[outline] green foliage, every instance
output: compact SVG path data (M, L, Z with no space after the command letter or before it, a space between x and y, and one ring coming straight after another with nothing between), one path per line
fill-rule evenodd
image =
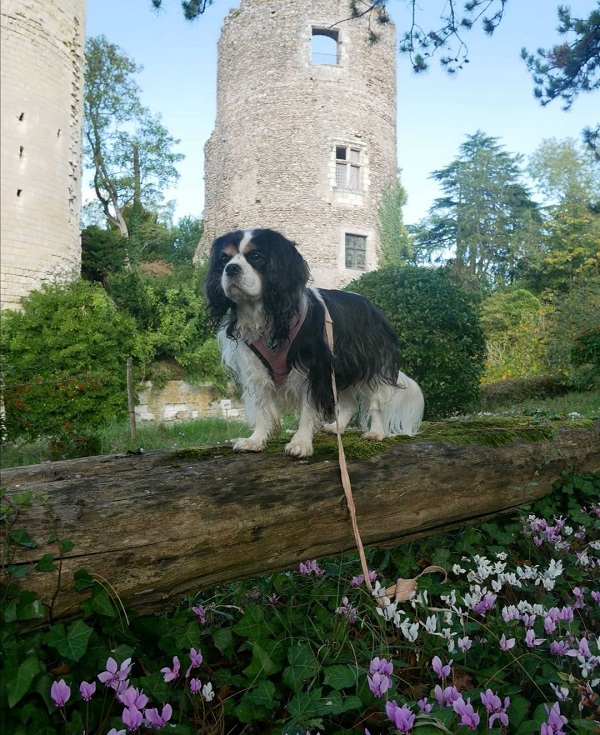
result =
M95 225L90 225L81 231L82 251L82 260L81 271L83 279L104 283L110 274L122 271L126 264L127 248L125 241L117 230L111 229L103 229Z
M574 367L585 370L590 381L600 378L600 324L581 333L576 339L571 352L571 360Z
M458 282L482 290L494 284L511 284L516 280L521 259L527 254L532 242L536 243L540 220L537 206L522 181L521 156L507 153L496 139L479 131L471 136L460 146L459 155L445 168L434 171L430 177L439 182L444 195L436 200L430 209L428 218L413 229L416 239L416 246L433 262L450 262Z
M400 181L399 173L395 183L384 191L378 204L378 227L380 242L380 248L379 267L383 268L396 266L408 263L415 264L415 257L413 246L407 230L404 224L402 210L406 203L407 197L406 191Z
M429 269L406 266L367 273L349 285L348 289L366 296L384 312L398 336L404 371L419 383L424 393L427 418L434 418L464 411L477 400L484 357L484 339L476 310L469 295L453 284L450 272L446 269Z
M82 570L75 574L75 585L86 594L78 620L39 628L40 604L22 582L5 573L0 609L3 624L0 699L0 729L18 735L62 733L104 735L112 727L123 729L123 706L97 678L110 659L127 673L128 682L149 697L148 707L174 707L167 731L182 735L204 732L259 732L275 734L346 733L370 729L387 735L397 731L383 713L386 700L408 706L417 717L415 731L434 734L442 721L449 732L463 731L452 707L439 708L433 688L454 685L482 717L476 733L488 733L488 717L479 695L487 689L509 699L507 732L526 735L539 731L561 687L568 696L559 706L573 731L585 731L585 723L593 720L597 694L585 689L595 675L593 658L599 654L595 632L600 622L600 608L591 595L597 593L598 498L600 474L564 475L551 494L516 513L447 534L427 537L392 549L369 552L369 567L377 571L378 580L416 577L428 564L440 565L448 575L420 575L415 599L381 610L356 576L359 566L355 556L334 558L260 579L218 587L153 615L124 614L119 600L109 595L110 588ZM3 546L3 562L18 563L19 544L37 543L19 528L19 509L32 503L31 494L2 499L2 538L13 540ZM375 656L392 663L391 689L380 699L372 693L366 677ZM62 680L72 691L65 706L56 707L50 696L51 685ZM431 668L434 655L454 668L444 683ZM79 684L95 681L98 689L87 703L79 696ZM571 652L565 657L550 654L550 643L561 640ZM420 712L416 701L425 697L435 708L429 716ZM562 615L551 633L544 629L551 610ZM192 691L192 679L210 686L215 695ZM58 552L46 573L57 578L61 562ZM506 620L501 611L520 602L516 618ZM482 613L475 607L484 587L488 597ZM535 604L539 613L526 624L522 617ZM585 639L591 656L575 655ZM47 544L66 547L68 540L53 538ZM584 658L593 671L583 674ZM177 671L170 682L162 674ZM539 642L526 644L526 634Z
M510 406L517 407L525 401L536 399L545 399L565 395L568 391L568 386L564 380L557 377L543 376L509 379L488 383L482 386L481 393L481 407L488 412L497 408Z
M553 373L563 376L577 385L582 378L585 384L588 380L587 372L579 372L571 361L573 347L583 331L595 329L600 322L600 279L591 279L577 282L575 286L566 294L557 295L554 300L552 314L548 327L548 361Z
M136 334L135 324L130 317L116 309L102 288L81 280L65 285L46 286L32 293L22 301L22 311L2 311L2 345L5 358L3 374L6 438L49 436L59 455L62 449L77 456L86 447L96 447L95 431L109 419L126 415L126 358L132 355L143 361L144 353Z
M502 380L509 380L544 375L548 370L546 358L546 320L542 303L535 295L524 289L515 289L506 291L496 291L485 299L481 308L481 322L486 336L487 356L485 371L482 379L482 383L492 383Z

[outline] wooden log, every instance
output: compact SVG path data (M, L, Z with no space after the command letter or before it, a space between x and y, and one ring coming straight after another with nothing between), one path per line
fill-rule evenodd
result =
M145 613L217 583L267 574L272 571L296 566L301 561L355 550L354 539L341 484L333 442L329 454L297 462L277 453L234 455L228 447L202 452L155 451L139 455L94 457L5 470L1 479L8 498L30 491L34 498L8 526L10 534L23 527L39 545L35 548L20 548L12 563L31 567L22 585L38 593L53 619L74 616L85 593L74 590L73 574L82 568L99 579L108 581L128 609ZM387 442L377 456L348 462L363 544L382 547L496 516L550 492L553 484L563 471L593 472L600 471L600 421L592 428L560 428L552 438L530 442L519 440L497 447L479 444L463 446L420 439ZM73 543L73 548L62 555L60 579L57 572L36 572L34 565L45 553L57 554L57 543L45 543L54 534Z

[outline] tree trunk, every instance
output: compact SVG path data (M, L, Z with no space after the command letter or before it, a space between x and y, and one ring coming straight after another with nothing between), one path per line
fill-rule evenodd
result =
M12 563L32 567L21 585L38 593L53 618L75 616L84 594L73 589L73 573L82 568L98 579L109 583L128 609L146 612L215 584L297 566L299 561L353 551L355 545L334 449L329 455L298 461L277 453L233 455L229 447L157 452L143 454L96 457L4 470L2 480L8 499L30 491L34 497L30 507L21 506L17 519L9 518L8 533L24 528L39 545L32 549L19 546ZM462 446L417 439L393 442L372 459L347 461L364 545L384 547L496 516L550 492L554 482L563 471L591 472L600 470L600 424L590 429L560 428L553 439L531 442L520 440L497 447L480 445ZM60 573L34 571L34 563L50 552L58 559L57 543L46 543L52 534L73 544L72 550L63 552Z

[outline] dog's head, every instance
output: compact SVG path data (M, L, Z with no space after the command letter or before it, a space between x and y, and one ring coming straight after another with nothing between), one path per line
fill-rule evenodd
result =
M206 291L210 317L218 326L229 311L230 317L227 333L234 337L237 308L246 304L262 305L263 312L273 339L278 341L287 337L290 321L298 310L300 299L310 275L307 264L298 251L295 244L276 231L268 229L236 230L216 239L211 247L210 264L206 284Z

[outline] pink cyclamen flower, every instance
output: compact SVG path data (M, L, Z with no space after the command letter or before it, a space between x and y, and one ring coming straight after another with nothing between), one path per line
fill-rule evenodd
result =
M434 695L440 707L451 707L456 700L461 699L461 695L454 686L443 689L437 684L434 689Z
M500 640L499 644L502 651L507 651L515 646L515 638L506 639L505 633L503 634Z
M135 731L141 726L144 718L142 712L135 707L128 708L126 707L122 714L122 721L130 730Z
M429 703L427 698L421 698L417 703L418 706L421 712L426 713L426 714L431 712L433 708L433 704Z
M530 627L526 632L525 638L525 642L528 648L532 648L541 645L546 639L540 638L536 638L534 630Z
M56 707L63 707L71 696L71 689L62 678L60 681L56 681L51 685L50 695Z
M378 657L374 657L371 662L369 670L371 674L378 672L387 676L392 676L393 672L393 666L392 662L388 662L385 658L381 659Z
M317 576L321 576L324 574L324 570L320 569L316 560L308 560L305 562L299 564L299 570L301 574L306 576L313 573Z
M452 660L446 665L442 665L441 659L436 655L432 660L432 667L435 673L442 679L446 679L450 674L451 670Z
M201 605L192 607L192 610L197 616L201 625L204 625L206 621L206 609Z
M164 674L164 681L168 683L174 680L179 676L180 668L180 661L176 655L173 659L173 665L172 669L168 667L162 668L160 672Z
M392 722L400 733L409 733L413 728L415 720L415 716L407 705L405 704L399 707L395 701L386 703L386 713L388 717Z
M376 671L373 675L367 677L370 690L374 696L379 697L383 696L391 686L391 679L386 675Z
M132 667L131 658L129 658L122 662L121 667L118 666L116 661L111 657L109 657L106 664L106 670L98 675L98 679L108 687L115 689L118 689L120 684L128 678Z
M505 697L503 705L500 698L500 697L488 688L485 693L481 693L481 700L485 707L489 715L488 722L488 728L492 727L495 720L499 720L502 725L506 727L509 723L509 719L506 711L510 703L510 697Z
M170 720L173 712L172 708L170 704L165 704L160 715L157 708L150 709L146 709L144 713L147 721L154 727L161 728Z
M197 668L202 664L203 658L201 652L197 651L192 647L190 650L190 660L191 662L189 667L186 672L185 677L186 679L189 678L191 672L193 668Z
M457 640L457 644L459 649L464 652L468 651L472 646L472 643L471 639L467 636L460 638Z
M461 696L460 699L453 702L452 706L455 713L459 715L461 719L461 724L467 726L472 730L476 730L480 722L480 716L474 709L470 702L470 698L465 702Z
M142 691L134 687L129 687L117 695L119 700L127 708L134 708L141 710L147 705L149 699Z
M195 694L199 694L201 692L202 684L200 679L196 678L189 679L190 691Z
M95 692L96 690L96 683L94 682L89 683L84 681L80 685L80 692L81 696L84 701L89 701Z

